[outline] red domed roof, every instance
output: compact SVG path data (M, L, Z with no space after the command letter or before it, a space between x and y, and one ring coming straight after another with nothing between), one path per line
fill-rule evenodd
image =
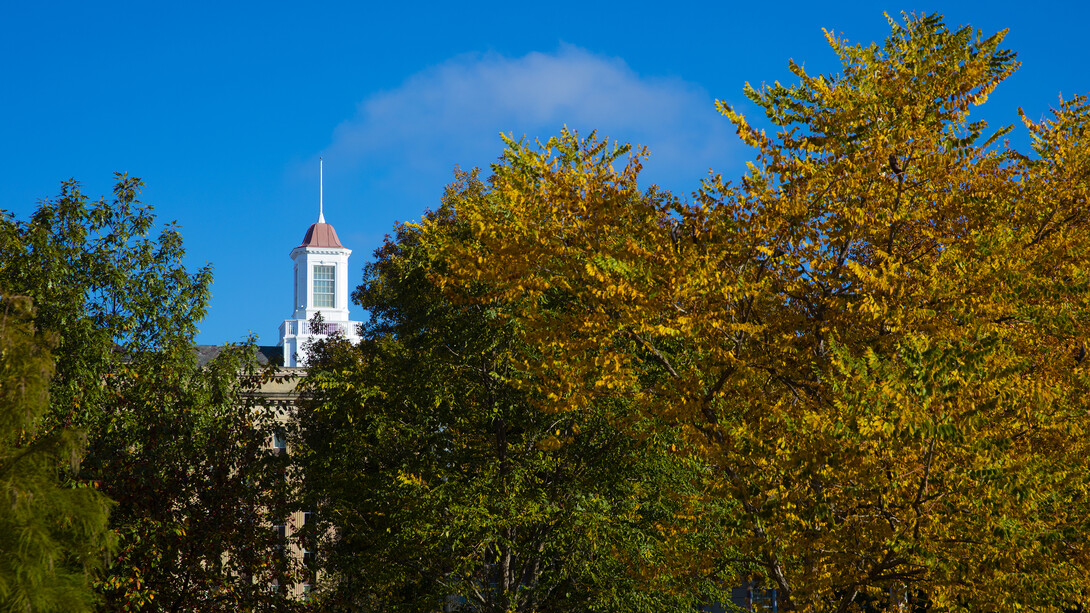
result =
M299 247L344 248L340 242L332 225L323 222L319 222L311 225L308 229L302 243Z

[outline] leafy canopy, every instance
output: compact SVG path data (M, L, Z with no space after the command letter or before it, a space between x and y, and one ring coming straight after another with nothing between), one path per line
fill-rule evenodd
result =
M302 481L319 519L315 534L329 537L319 550L327 583L318 600L333 610L417 611L455 605L473 611L651 611L692 609L719 594L729 573L710 565L694 564L690 554L718 538L715 520L724 510L701 495L708 471L698 460L670 453L682 441L676 429L638 417L624 397L598 398L592 404L560 414L543 413L522 384L530 376L523 358L537 350L524 342L503 301L483 299L473 284L458 289L457 296L445 297L428 277L451 265L422 241L422 229L403 224L378 253L355 297L372 315L359 348L333 338L312 351L300 424ZM472 249L469 228L456 213L467 201L502 202L503 194L469 173L448 188L443 207L427 216L428 229ZM641 422L625 432L619 426L635 419Z
M66 431L43 435L40 431L49 405L49 383L54 371L49 339L35 329L31 301L25 297L0 296L0 501L0 611L39 611L74 612L91 611L95 598L90 586L95 572L103 568L116 539L107 528L109 501L92 487L70 487L65 479L77 469L83 442L76 432Z
M842 64L838 74L814 76L792 63L798 84L745 89L778 131L768 136L723 102L718 106L756 156L737 184L711 176L688 203L666 196L635 198L642 153L628 155L608 143L567 133L537 148L513 141L493 171L492 198L461 199L457 211L472 240L452 240L437 224L423 223L423 238L449 266L431 271L431 279L453 296L466 287L481 288L476 304L502 301L495 325L518 329L515 385L544 412L564 414L620 396L636 413L686 430L688 445L715 469L716 495L728 496L737 511L727 519L728 548L775 589L785 610L845 610L878 604L955 609L1058 609L1083 601L1089 575L1086 540L1088 468L1086 343L1090 313L1088 100L1063 100L1049 121L1023 119L1034 140L1033 152L1017 152L1002 138L1012 127L992 132L970 114L1018 65L1013 53L1001 47L1004 32L988 37L970 28L950 29L935 15L890 19L891 34L883 44L864 47L827 35Z
M90 582L105 610L174 610L231 611L286 604L284 595L267 589L274 580L290 584L288 559L275 553L282 545L271 526L285 523L285 459L271 456L266 449L277 419L272 407L260 406L254 393L259 382L251 344L222 350L221 358L202 369L197 366L193 336L206 308L211 280L210 266L191 273L185 270L181 235L173 223L156 228L152 207L139 202L140 179L118 174L112 199L90 200L75 181L64 182L59 197L43 202L26 222L0 215L0 293L32 298L35 309L33 324L55 342L18 340L19 351L4 355L15 379L4 379L0 391L29 390L11 402L29 417L12 425L13 457L22 458L7 475L16 491L39 491L13 508L16 524L32 516L36 522L1 533L34 544L9 557L26 574L31 559L67 572L65 581L83 580L85 593L75 591L58 610L82 610L92 601L86 584ZM92 569L112 551L108 565L95 575L73 573L74 564ZM42 603L54 597L48 585L32 591ZM48 475L63 483L65 495L50 493ZM109 516L110 533L105 533L106 503L103 493L115 501ZM78 474L58 467L82 458ZM20 338L22 328L13 324L5 328ZM53 351L30 352L26 346L48 347Z

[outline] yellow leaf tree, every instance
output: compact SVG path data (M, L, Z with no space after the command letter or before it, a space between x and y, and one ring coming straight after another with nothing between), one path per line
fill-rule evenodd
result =
M566 132L537 148L511 140L485 191L465 192L454 208L473 231L473 241L450 242L437 230L430 237L451 265L436 277L440 285L486 288L479 295L504 300L532 352L524 356L525 384L544 412L592 407L602 396L621 396L647 414L688 428L691 451L715 465L719 484L708 495L730 496L737 505L729 551L774 589L784 610L851 610L929 606L934 610L1059 610L1087 601L1088 545L1087 333L1090 310L1088 105L1084 97L1061 102L1051 119L1037 124L1024 118L1034 150L1019 153L1003 138L1011 127L992 132L969 115L1019 63L1001 45L1004 32L987 38L970 28L949 29L936 15L890 19L891 34L882 45L858 46L828 33L828 42L843 64L838 74L814 76L792 62L798 84L745 89L777 130L769 136L724 103L719 108L756 155L737 184L713 176L686 203L654 189L641 195L636 182L644 154Z

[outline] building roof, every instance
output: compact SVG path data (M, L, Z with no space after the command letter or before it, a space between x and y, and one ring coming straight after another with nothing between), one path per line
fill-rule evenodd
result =
M332 225L324 222L318 222L311 225L307 231L300 247L343 248Z
M255 346L255 356L258 364L263 365L270 363L279 364L282 360L283 347L278 346ZM198 366L203 367L210 362L223 351L224 345L196 345L197 358Z

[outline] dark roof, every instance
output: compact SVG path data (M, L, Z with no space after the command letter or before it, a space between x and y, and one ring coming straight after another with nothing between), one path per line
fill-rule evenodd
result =
M283 347L279 346L255 346L257 362L261 365L265 365L271 363L278 364L282 364ZM203 367L213 360L224 349L225 345L196 345L198 366Z
M299 247L344 248L340 242L332 225L323 222L319 222L311 225L308 229L302 243Z

